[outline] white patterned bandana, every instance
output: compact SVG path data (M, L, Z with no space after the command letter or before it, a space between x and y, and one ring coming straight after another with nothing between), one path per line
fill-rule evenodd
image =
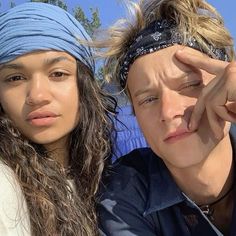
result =
M176 44L183 45L183 44L190 47L198 50L210 56L214 55L214 57L220 60L228 61L229 59L226 52L225 48L216 48L212 45L208 44L210 51L205 51L199 46L198 42L192 36L186 37L187 43L183 34L183 33L179 32L176 25L176 22L172 20L161 19L153 22L139 33L129 48L120 67L120 84L122 88L125 88L128 74L130 67L137 58L144 55L172 46Z

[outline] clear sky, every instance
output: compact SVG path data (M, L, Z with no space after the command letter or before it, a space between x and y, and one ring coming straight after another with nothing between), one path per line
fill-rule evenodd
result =
M117 19L125 15L124 7L122 5L119 0L65 0L65 1L69 7L69 11L72 13L73 7L77 5L81 6L85 12L88 17L90 13L90 8L98 8L99 10L103 29L111 24ZM226 25L236 42L236 0L206 0L211 4L223 15ZM2 0L2 9L6 9L9 5L7 0ZM14 2L17 4L28 1L26 0L15 0Z

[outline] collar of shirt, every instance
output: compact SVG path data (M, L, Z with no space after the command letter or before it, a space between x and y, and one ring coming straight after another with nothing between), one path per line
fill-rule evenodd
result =
M185 194L181 191L173 179L169 171L161 159L156 157L152 151L151 155L153 155L149 164L149 182L148 199L147 203L146 208L143 214L145 216L152 213L169 207L175 205L184 201L189 201ZM233 150L233 156L235 156L236 150L236 125L231 125L230 134L231 141ZM191 206L193 203L191 200Z

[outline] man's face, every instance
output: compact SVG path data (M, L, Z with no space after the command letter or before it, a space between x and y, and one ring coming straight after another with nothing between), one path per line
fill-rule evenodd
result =
M128 76L127 84L136 116L143 132L150 146L155 153L162 158L167 165L179 168L183 168L195 165L203 161L209 154L219 141L215 137L211 129L206 115L204 114L202 118L201 123L197 130L190 132L188 128L189 119L198 97L202 90L214 77L210 74L199 69L194 68L182 63L176 59L174 55L177 50L184 46L176 45L141 57L136 60L130 68ZM227 133L229 128L229 123L225 128L225 133ZM196 50L191 49L193 53L201 53Z

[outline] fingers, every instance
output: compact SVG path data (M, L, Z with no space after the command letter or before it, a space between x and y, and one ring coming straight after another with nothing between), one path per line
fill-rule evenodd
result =
M195 105L193 110L191 116L189 124L189 130L193 131L197 129L199 125L203 114L205 110L204 97L202 96L198 98L196 105Z
M176 58L180 61L185 64L187 64L198 69L200 69L204 70L209 73L215 75L220 75L224 73L224 70L229 63L224 61L213 59L206 55L196 50L186 47L185 48L181 50L177 50L175 54Z
M215 75L215 77L203 88L202 92L199 96L196 104L194 108L190 119L189 126L189 130L196 130L200 124L202 116L206 112L209 124L217 139L221 139L223 136L223 129L226 121L236 123L236 64L210 58L206 55L196 50L186 47L184 49L176 51L175 55L177 59L181 62L190 66L197 69L203 70L210 74ZM229 105L229 101L231 102Z
M228 113L227 107L223 106L219 106L215 107L213 106L211 107L207 107L207 115L210 126L217 139L222 139L224 135L223 128L224 130L225 121L232 122L230 123L235 123L236 119L235 114L233 116L233 113L229 112Z
M190 121L189 128L191 130L196 130L198 127L201 121L204 112L206 111L207 116L209 124L214 134L217 139L222 139L223 135L223 130L225 122L226 121L233 123L236 123L236 112L235 114L236 103L234 102L224 105L225 104L224 100L225 94L219 94L219 96L217 96L210 94L203 94L198 100L193 110ZM222 93L224 92L223 90Z
M225 122L226 121L233 123L236 123L236 63L230 63L225 70L223 76L216 78L212 79L202 91L194 108L190 121L189 128L194 131L199 125L202 116L205 110L207 115L210 126L216 137L216 138L221 139L223 136L223 130Z
M228 103L224 106L226 106L228 111L231 115L235 117L236 120L236 102L226 102Z
M221 140L223 138L224 134L223 130L225 122L217 115L217 113L208 107L207 106L206 112L207 110L207 115L210 127L214 134L217 139Z
M192 113L191 116L189 124L189 129L193 131L194 130L196 130L200 123L201 119L202 116L206 108L208 101L210 101L210 96L214 96L212 94L213 92L211 91L217 91L218 78L214 78L216 79L212 79L202 91L198 98L198 99L195 105Z

